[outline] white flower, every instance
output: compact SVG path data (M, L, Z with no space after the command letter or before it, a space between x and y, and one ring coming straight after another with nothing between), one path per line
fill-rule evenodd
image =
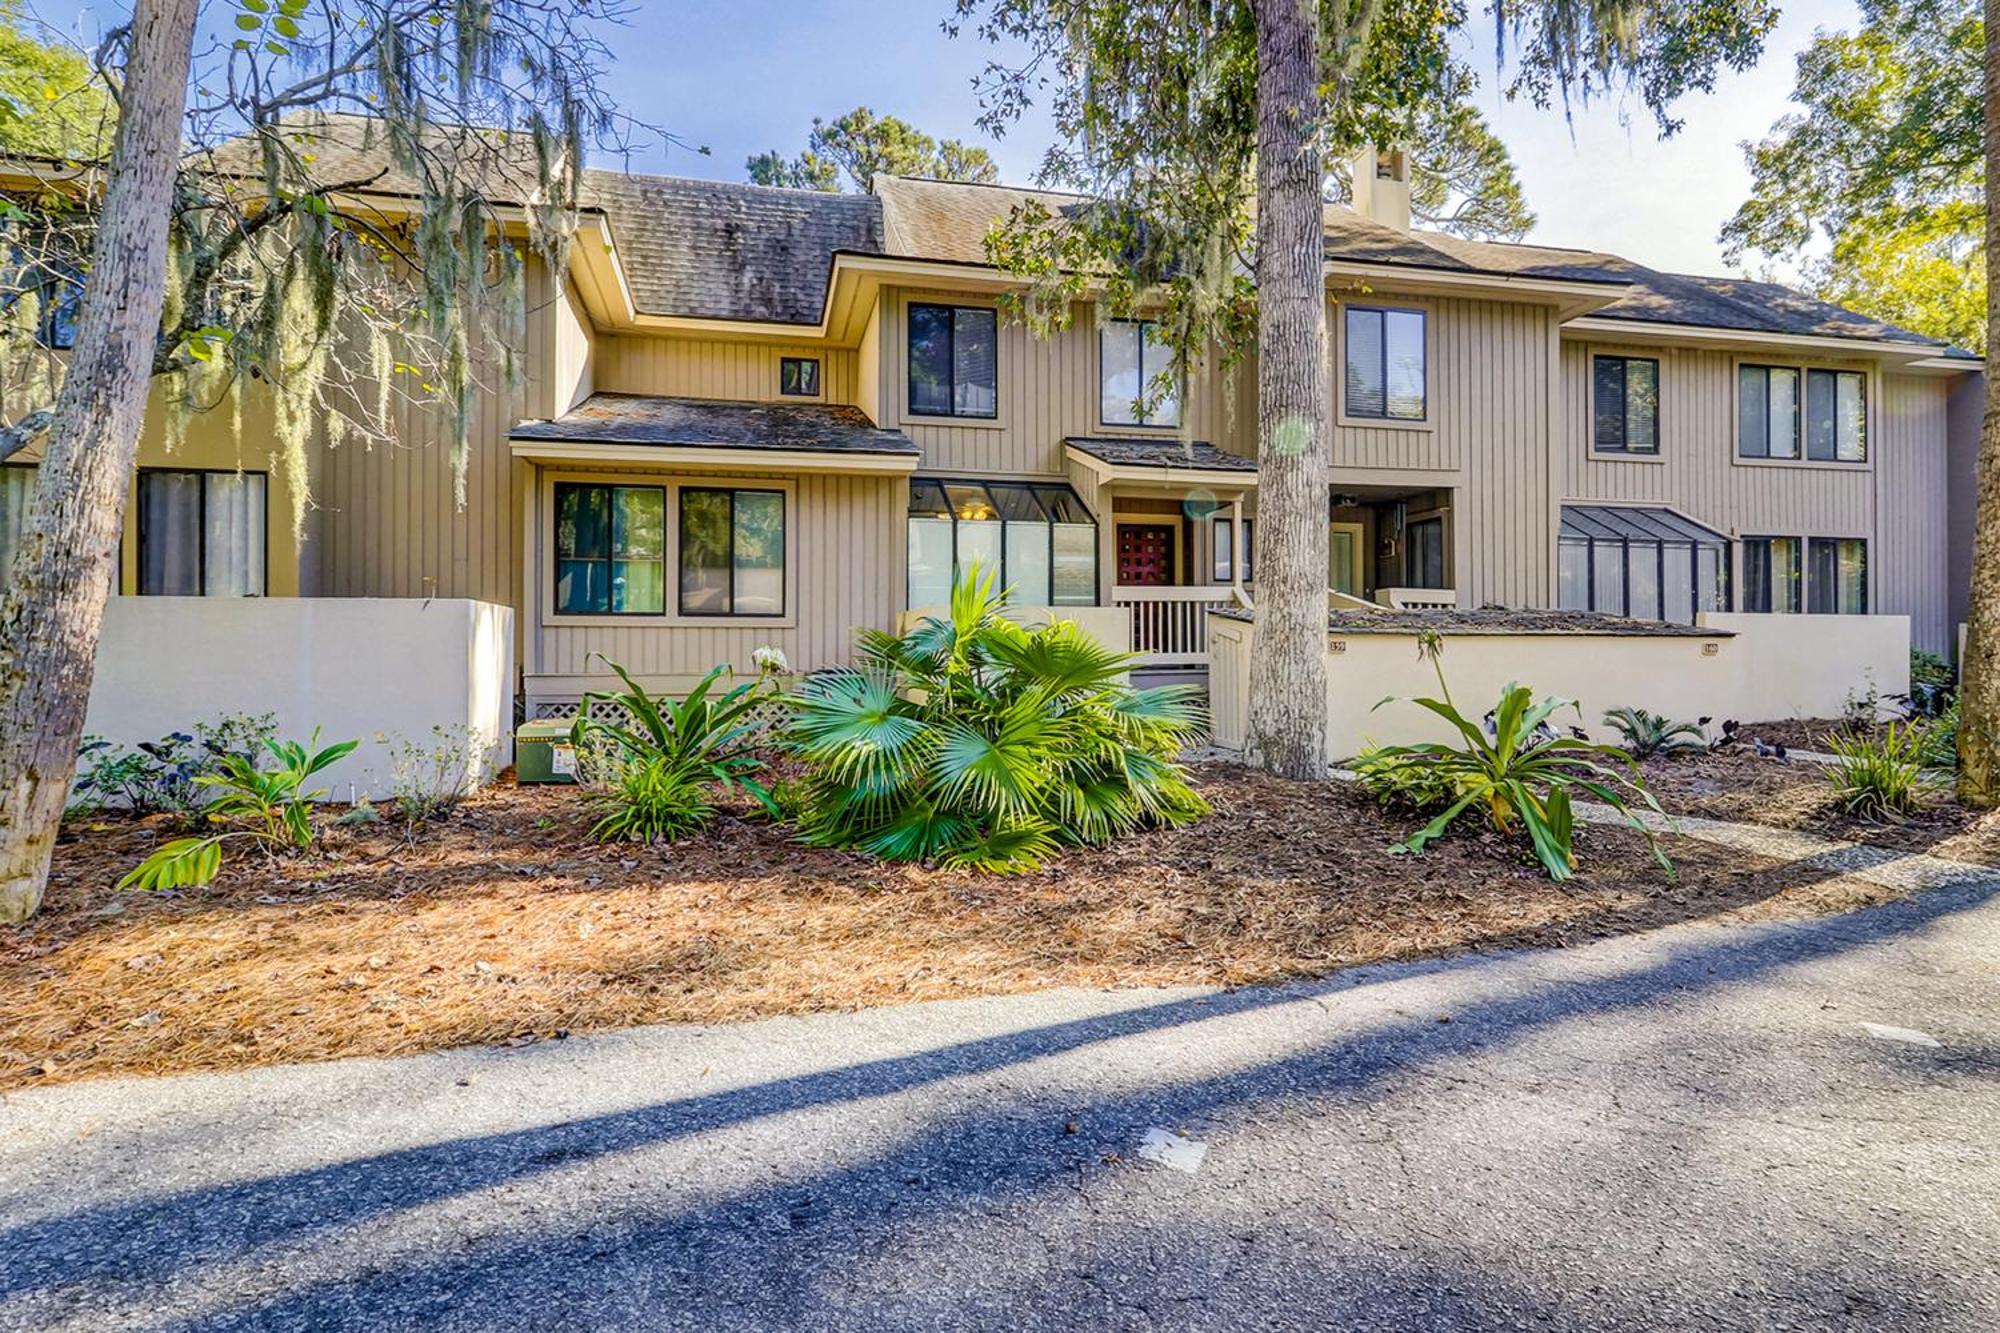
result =
M789 664L783 651L775 646L766 645L756 648L752 654L752 661L760 673L777 674L788 674L790 670Z

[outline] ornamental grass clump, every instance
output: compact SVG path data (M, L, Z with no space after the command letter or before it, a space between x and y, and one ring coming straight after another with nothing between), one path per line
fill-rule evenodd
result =
M1108 650L1066 620L1031 631L1004 618L992 577L972 565L953 586L948 619L928 618L902 637L869 629L858 636L857 665L814 674L787 698L781 744L806 766L797 818L802 838L812 845L858 849L889 859L1008 873L1032 870L1063 846L1098 845L1140 827L1189 823L1209 810L1177 759L1184 745L1201 734L1205 718L1189 686L1134 689L1124 679L1132 658Z
M1871 735L1833 733L1826 742L1836 761L1827 773L1845 812L1867 820L1896 820L1914 813L1923 795L1934 783L1924 770L1928 741L1927 728L1918 723L1890 722Z
M1509 833L1524 828L1536 857L1553 880L1565 881L1575 873L1573 793L1582 793L1605 803L1647 837L1657 861L1671 875L1673 868L1652 832L1630 807L1627 799L1637 799L1656 813L1663 813L1640 779L1636 761L1621 748L1558 732L1548 720L1563 708L1581 711L1575 701L1552 696L1536 701L1530 688L1510 682L1483 727L1463 717L1452 701L1441 665L1442 642L1435 633L1426 633L1419 648L1436 672L1442 698L1406 699L1442 718L1464 740L1461 746L1433 743L1381 747L1372 753L1373 762L1424 765L1435 779L1456 789L1457 798L1427 826L1390 850L1418 854L1468 808L1482 808L1496 832Z

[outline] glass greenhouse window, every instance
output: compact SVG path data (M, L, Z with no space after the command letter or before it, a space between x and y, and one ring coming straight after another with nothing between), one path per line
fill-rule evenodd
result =
M1729 610L1727 539L1667 509L1587 505L1563 507L1558 554L1558 604L1562 609L1594 611L1640 619L1693 623L1700 612Z
M1089 606L1097 604L1097 524L1072 489L1063 484L918 478L912 481L908 523L908 606L940 606L948 601L954 577L977 561L1021 605Z

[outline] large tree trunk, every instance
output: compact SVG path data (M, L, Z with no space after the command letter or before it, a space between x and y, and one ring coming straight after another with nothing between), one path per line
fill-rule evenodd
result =
M116 576L119 542L162 310L170 202L179 154L197 0L138 0L131 27L117 135L71 363L57 406L27 528L0 613L0 921L23 921L40 905L58 825L74 772L106 600Z
M1977 465L1976 508L1967 640L1961 671L1958 795L1965 804L1987 808L2000 803L2000 376L1989 372L1985 380L1986 400ZM1985 0L1984 111L1986 166L1985 186L1988 290L1988 348L2000 348L2000 247L1992 241L2000 236L2000 0Z
M1254 640L1250 667L1249 748L1252 759L1279 774L1309 781L1327 777L1327 706L1328 395L1321 156L1313 137L1319 101L1319 37L1316 5L1307 0L1257 0L1258 94L1257 174L1258 404L1259 466Z

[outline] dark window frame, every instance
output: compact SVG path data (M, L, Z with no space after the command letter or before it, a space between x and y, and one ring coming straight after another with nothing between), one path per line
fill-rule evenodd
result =
M1795 535L1777 533L1773 534L1746 534L1739 539L1745 570L1743 582L1745 592L1744 609L1746 613L1763 614L1801 614L1807 606L1806 586L1809 572L1806 567L1805 539ZM1784 611L1776 611L1771 578L1771 563L1768 553L1765 560L1766 574L1761 595L1756 599L1765 602L1761 609L1752 605L1754 585L1747 575L1752 547L1762 546L1767 549L1772 541L1790 542L1796 555L1798 576L1795 587L1795 604Z
M671 502L665 484L600 481L561 480L554 483L552 495L552 518L559 525L564 492L571 490L601 490L607 492L605 536L607 545L604 557L566 557L573 563L602 563L605 567L605 605L603 609L563 610L560 601L561 566L565 558L560 555L556 539L552 534L550 566L551 615L571 619L588 617L661 618L667 614L664 596L660 610L620 610L612 608L611 567L617 560L615 527L617 508L611 493L622 490L659 492L664 524ZM663 585L667 573L664 549L661 557ZM663 530L663 547L667 536Z
M1737 459L1763 463L1844 468L1865 468L1871 465L1869 417L1870 394L1869 375L1865 371L1819 365L1743 362L1736 365L1736 412ZM1772 423L1769 407L1769 373L1777 369L1793 373L1793 453L1781 455L1771 453ZM1761 373L1764 377L1765 452L1759 453L1746 452L1743 425L1742 380L1745 371ZM1857 381L1860 391L1860 411L1858 425L1859 458L1840 458L1838 399L1840 382L1847 377ZM1812 426L1812 386L1816 378L1832 380L1832 456L1815 456Z
M1804 539L1801 560L1803 610L1807 614L1830 615L1868 615L1871 598L1871 575L1868 538L1862 537L1840 537L1812 536ZM1857 609L1840 605L1842 586L1839 574L1839 547L1851 542L1860 548L1861 570L1861 604ZM1833 575L1830 593L1832 605L1824 608L1818 605L1819 579L1814 570L1816 549L1832 546Z
M1665 538L1636 541L1629 537L1558 538L1558 568L1562 545L1582 547L1585 554L1584 588L1591 612L1631 618L1633 560L1635 552L1653 551L1660 623L1683 623L1666 620L1668 547L1688 545L1689 584L1691 613L1698 618L1704 609L1701 604L1700 552L1705 548L1718 551L1717 570L1721 583L1718 611L1725 613L1734 610L1736 582L1729 542L1674 541ZM1597 547L1618 547L1621 553L1620 606L1614 610L1595 606L1597 581Z
M681 618L707 621L726 620L783 620L789 613L789 579L792 551L789 528L791 513L788 493L781 488L745 486L681 485L675 488L673 562L676 613ZM784 537L784 554L781 569L779 605L774 612L747 612L737 610L736 521L736 497L742 494L776 495L780 504L780 527ZM719 494L729 497L727 568L729 573L729 609L724 611L689 611L685 605L686 592L682 577L686 508L685 499L690 494Z
M1146 353L1149 345L1147 330L1159 327L1159 321L1144 319L1108 319L1099 327L1099 411L1102 424L1109 427L1179 429L1185 412L1186 387L1184 377L1175 390L1174 420L1170 422L1157 419L1147 413L1131 413L1133 419L1114 419L1103 415L1105 373L1107 362L1104 346L1104 336L1110 325L1135 326L1138 330L1139 397L1143 398L1156 373L1148 370ZM1129 399L1125 405L1129 413L1132 405ZM1173 356L1170 349L1167 353L1170 364Z
M262 588L245 596L269 597L270 547L270 486L268 470L148 466L138 468L138 563L134 579L135 596L166 596L183 594L148 593L144 586L148 550L151 542L158 539L151 531L144 491L147 477L162 475L194 475L203 478L198 493L195 564L198 586L197 596L211 596L207 584L206 540L209 498L207 478L214 476L257 476L264 481L263 529L260 538L265 557L262 563Z
M1216 584L1233 583L1233 550L1231 544L1220 539L1220 529L1231 526L1233 519L1226 514L1211 515L1212 581ZM1255 558L1254 534L1256 519L1250 515L1243 518L1243 540L1244 568L1242 582L1247 587L1254 582ZM1231 568L1223 568L1224 559L1231 560Z
M1054 531L1057 526L1069 526L1058 519L1045 497L1045 492L1064 492L1087 517L1095 535L1092 544L1092 606L1102 595L1102 522L1066 482L988 477L978 478L935 476L911 476L912 494L920 486L933 485L948 492L943 515L950 522L952 538L952 564L951 581L954 586L963 571L959 556L959 524L963 521L949 502L948 489L954 487L976 487L984 492L997 517L1002 511L989 487L996 485L1027 487L1042 510L1050 541L1050 594L1048 606L1073 608L1081 603L1059 603L1054 600ZM996 590L1004 590L1011 586L1007 566L1005 524L1018 521L995 517L1003 525ZM908 520L914 518L937 519L936 514L906 510L904 554L905 602L909 602L909 551Z
M820 358L800 356L781 356L780 361L780 379L779 392L782 397L823 398L823 366ZM786 387L786 371L793 365L812 366L810 390L802 388L795 389ZM804 383L804 376L801 370L800 382Z
M925 301L913 301L905 307L905 402L907 415L935 419L997 420L999 415L999 370L1000 354L998 309L992 306ZM956 343L957 313L961 311L973 311L991 316L994 321L993 392L995 408L988 412L969 412L956 410L957 388ZM915 379L909 372L914 321L912 317L918 310L949 311L947 357L951 376L948 395L954 405L950 411L940 411L918 408L914 399Z
M1658 457L1661 451L1661 363L1658 358L1611 353L1592 353L1590 391L1591 449L1593 453L1631 456ZM1632 445L1630 381L1630 368L1635 363L1649 363L1653 369L1654 396L1653 437L1651 446L1640 447ZM1624 409L1621 415L1621 441L1607 444L1599 436L1598 375L1600 363L1619 362Z
M1429 423L1429 309L1422 307L1357 304L1349 304L1342 307L1341 328L1341 372L1340 376L1341 414L1347 418L1360 421L1423 424ZM1423 355L1422 376L1422 410L1417 416L1399 416L1389 412L1389 396L1387 316L1392 313L1416 315L1420 322ZM1380 413L1355 411L1348 388L1347 368L1352 358L1351 317L1356 314L1374 314L1381 320L1381 376L1383 407Z

